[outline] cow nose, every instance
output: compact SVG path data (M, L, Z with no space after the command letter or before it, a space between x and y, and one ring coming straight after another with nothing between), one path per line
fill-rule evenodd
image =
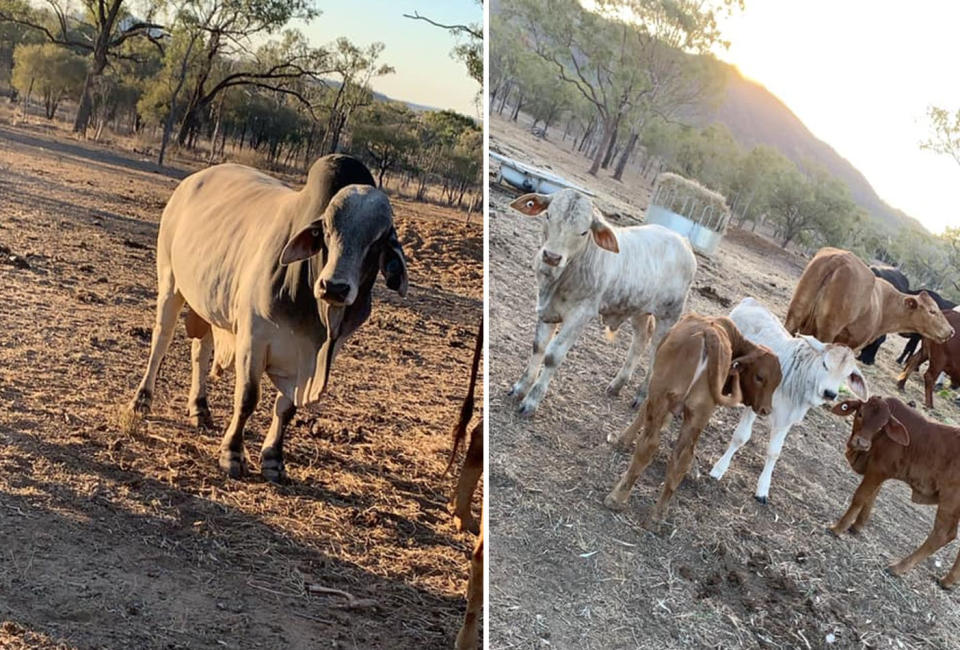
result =
M829 390L824 390L823 395L823 396L826 400L831 401L835 400L837 396L837 393L832 391L828 389Z
M552 253L546 250L544 250L542 254L543 261L547 264L551 266L556 266L560 263L562 256L557 254Z
M329 281L321 279L319 282L322 293L322 299L328 302L335 303L341 303L345 302L350 292L350 284L343 282Z
M762 416L766 416L770 413L770 409L766 407L762 407L758 410L760 410L760 415Z

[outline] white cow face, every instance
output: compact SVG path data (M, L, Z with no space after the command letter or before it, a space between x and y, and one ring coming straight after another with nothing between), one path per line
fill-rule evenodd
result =
M816 379L816 393L820 404L832 402L837 398L841 386L845 385L862 400L866 400L868 396L866 381L856 364L855 355L847 346L836 344L825 344L811 336L801 335L802 339L820 354L820 368L813 368Z
M536 216L544 213L543 243L536 259L540 271L552 276L558 276L570 261L578 256L589 246L596 245L610 252L620 253L616 233L595 208L587 197L573 190L565 189L550 195L540 194L526 194L513 201L509 206L527 216Z

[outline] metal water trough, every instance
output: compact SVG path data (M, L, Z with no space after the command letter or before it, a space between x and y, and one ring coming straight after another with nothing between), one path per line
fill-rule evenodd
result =
M659 224L687 237L694 249L708 256L714 255L723 237L730 218L730 212L722 195L707 189L695 182L675 174L666 173L659 176L650 203L646 211L645 223Z
M500 163L500 169L497 179L498 184L504 182L524 192L535 192L543 194L551 194L561 189L572 189L589 196L594 196L594 193L574 184L559 176L548 171L525 164L494 152L490 152L489 156Z

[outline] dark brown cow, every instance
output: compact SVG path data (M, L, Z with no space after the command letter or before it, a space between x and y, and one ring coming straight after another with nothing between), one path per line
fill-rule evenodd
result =
M893 575L902 575L955 538L960 517L960 429L929 420L896 398L875 396L866 401L848 400L837 405L831 410L836 414L854 417L851 435L847 443L846 457L852 469L863 477L853 496L850 507L830 530L838 536L847 531L858 533L867 522L880 487L888 478L903 481L913 489L912 502L938 506L932 532L918 549L888 569ZM940 583L945 588L951 587L960 575L960 554L953 566Z
M897 388L902 392L911 373L918 369L924 360L930 360L924 376L925 404L927 408L933 408L933 392L935 384L942 371L947 373L954 385L960 384L960 313L952 310L943 310L943 315L955 330L954 334L950 339L943 343L924 337L920 351L911 356L905 368L898 378Z
M633 485L651 461L659 446L660 433L670 415L683 413L683 425L669 462L666 479L659 499L652 512L652 520L661 519L675 490L690 468L699 436L717 406L747 405L763 416L772 410L772 397L782 378L778 357L765 347L756 345L743 337L732 321L728 317L711 318L688 313L670 330L657 350L648 395L637 418L620 436L609 435L607 440L622 449L627 447L642 428L630 466L603 503L612 510L624 510Z
M953 330L932 298L924 290L915 296L901 293L885 280L876 277L866 264L851 252L833 248L822 248L807 265L794 292L784 325L790 334L808 334L825 343L841 343L857 351L883 334L894 332L915 332L943 341L952 336Z

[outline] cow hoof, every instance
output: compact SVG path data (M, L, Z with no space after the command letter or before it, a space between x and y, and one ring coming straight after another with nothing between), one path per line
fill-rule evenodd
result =
M767 505L768 503L768 497L755 495L755 500L759 503L763 505Z
M519 383L518 383L511 386L506 393L508 397L511 397L517 399L522 399L524 395Z
M605 393L608 397L614 397L618 396L623 386L623 382L615 380L606 386Z
M233 479L238 479L244 476L247 471L247 466L246 459L242 451L225 450L220 453L219 462L220 469Z
M896 564L887 566L884 570L888 575L895 577L900 577L902 574L902 570L898 569Z
M278 458L275 456L267 456L261 455L261 474L263 478L269 482L277 484L285 483L287 479L285 468L282 458Z
M626 500L622 501L618 500L613 494L608 494L604 500L604 506L609 509L616 512L621 512L625 510L627 506Z
M945 591L952 591L953 585L952 581L948 582L945 577L937 580L938 585Z
M479 523L472 515L463 519L456 516L453 518L458 531L463 532L468 532L478 536L479 532Z
M216 426L209 411L196 414L190 415L190 422L197 431L198 433L206 431L216 431Z
M531 417L535 411L537 407L535 405L525 402L521 403L517 410L518 415L522 417L527 418Z
M643 399L638 396L633 399L631 403L630 408L633 410L638 410L642 404L643 403Z
M843 531L838 530L835 526L825 528L826 532L836 539L840 539Z

